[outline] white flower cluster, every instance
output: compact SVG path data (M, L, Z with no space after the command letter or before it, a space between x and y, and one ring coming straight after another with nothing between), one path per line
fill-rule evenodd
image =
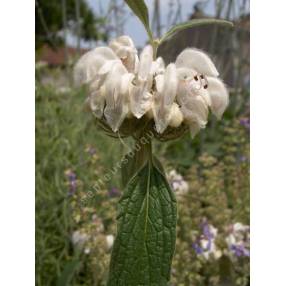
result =
M85 254L89 254L94 246L94 243L99 240L104 241L104 242L108 251L112 248L114 241L114 236L111 234L104 235L104 226L101 219L95 214L93 214L92 219L92 229L88 228L84 229L84 228L74 231L71 236L71 240L74 247L82 251L82 249Z
M167 178L169 183L173 190L173 191L177 193L177 195L182 195L187 193L189 189L189 185L188 184L178 172L177 174L177 171L173 169L167 174Z
M139 56L131 38L127 36L121 36L110 43L108 47L99 47L84 54L77 63L74 70L74 76L77 84L87 84L89 88L89 96L88 101L91 109L98 119L104 118L114 132L118 131L125 118L135 118L139 119L145 115L150 119L154 119L156 131L161 135L169 127L178 127L183 123L189 126L193 137L201 128L206 127L209 109L220 119L228 104L228 92L224 84L218 77L219 73L210 58L202 51L189 48L180 53L175 62L165 66L163 58L153 59L153 48L149 45L144 48Z

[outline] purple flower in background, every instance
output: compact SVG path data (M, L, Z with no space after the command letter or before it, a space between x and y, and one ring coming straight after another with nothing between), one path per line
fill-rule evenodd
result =
M215 237L214 234L216 234L217 231L216 231L217 230L210 225L208 224L206 220L201 224L202 232L203 230L203 235L209 240L213 239ZM215 231L216 232L213 232L211 231L214 231L214 230L215 229Z
M72 181L76 180L76 174L74 172L70 171L69 170L66 174L66 175L70 181Z
M221 251L217 249L215 243L215 239L217 235L217 229L210 224L208 224L207 220L204 220L201 225L201 234L200 236L193 245L193 247L197 255L202 255L204 258L209 259L211 254L212 255L213 255L215 259L218 259L221 255Z
M86 150L86 152L90 154L92 156L96 154L96 150L93 146L89 145L88 145L85 150Z
M250 252L249 251L243 244L239 245L234 245L236 244L232 245L231 244L230 248L237 257L245 256L249 257L250 256Z
M196 253L198 254L202 254L203 252L202 246L201 248L198 242L195 243L193 243L193 247Z
M246 128L247 129L251 128L250 127L250 119L245 117L246 118L241 118L240 120L240 124Z
M247 157L242 155L240 156L239 157L239 162L245 162L247 159Z
M75 193L77 186L77 180L76 175L73 171L69 170L67 170L66 169L65 174L68 180L69 191L68 195L73 195Z
M120 192L119 189L118 189L114 187L113 187L108 191L108 195L111 197L116 197L120 196Z
M225 240L228 246L230 256L241 257L249 257L250 255L249 247L250 245L250 229L248 225L244 225L238 222L234 224L229 227L229 233Z

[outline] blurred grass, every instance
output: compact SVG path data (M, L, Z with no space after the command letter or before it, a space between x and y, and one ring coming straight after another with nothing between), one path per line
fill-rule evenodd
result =
M65 169L76 169L81 180L89 181L92 173L85 168L84 154L86 145L96 143L96 147L98 151L104 157L105 167L106 169L110 168L119 156L121 147L112 139L106 139L94 126L93 117L82 111L84 99L83 91L77 91L66 94L57 94L53 88L49 87L38 86L36 93L36 205L36 285L56 285L56 277L60 275L66 262L70 260L71 247L70 242L70 236L72 229L72 221L70 217L70 207L67 198L67 187L65 184ZM111 184L117 178L113 178Z

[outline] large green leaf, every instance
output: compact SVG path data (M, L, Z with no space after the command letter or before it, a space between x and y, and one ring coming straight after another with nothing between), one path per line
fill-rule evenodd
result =
M118 231L113 250L111 259L108 286L133 286L138 285L147 286L162 286L167 285L170 277L170 272L172 259L175 247L176 231L176 220L177 214L176 203L176 199L165 178L162 168L159 164L157 159L153 158L155 160L143 160L144 164L133 164L133 176L129 177L129 181L126 186L125 191L119 203ZM136 170L136 166L140 167Z
M149 16L148 9L144 1L145 0L125 0L126 3L138 18L140 19L144 26L147 32L150 39L152 40L153 38L149 23Z
M187 22L176 25L173 27L164 35L163 36L160 41L160 44L164 41L171 37L178 32L183 30L186 29L204 25L215 24L231 27L233 27L233 23L229 21L225 20L217 19L205 18L207 19L194 19Z

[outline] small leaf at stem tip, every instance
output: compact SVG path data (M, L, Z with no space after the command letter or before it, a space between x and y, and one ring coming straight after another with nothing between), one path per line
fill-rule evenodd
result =
M144 26L148 34L149 38L152 43L153 39L153 38L151 30L149 24L149 16L148 9L144 1L145 0L125 0L125 2L138 18L140 19Z
M187 22L176 25L173 27L164 35L163 36L160 41L160 44L164 41L171 37L178 32L183 30L186 29L204 25L213 24L221 25L224 26L228 27L232 27L234 26L232 22L225 20L217 19L213 19L207 18L209 19L197 19L191 20Z

